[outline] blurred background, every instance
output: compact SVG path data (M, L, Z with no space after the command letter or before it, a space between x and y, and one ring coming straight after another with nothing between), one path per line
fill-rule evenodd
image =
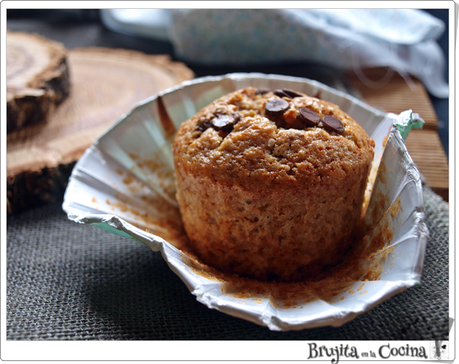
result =
M297 51L282 34L267 34L273 38L267 40L263 36L258 40L258 44L271 43L270 47L261 48L253 51L256 57L258 51L272 56L256 61L250 58L254 47L248 44L244 53L248 58L232 58L233 52L229 43L214 44L220 33L206 43L189 46L189 39L184 38L183 34L200 38L190 14L174 15L176 22L183 24L182 29L176 24L172 32L168 28L173 20L167 10L142 9L138 10L118 9L7 9L7 28L12 30L34 32L63 43L69 49L80 47L98 46L102 47L131 49L149 54L168 54L173 60L184 62L195 73L196 77L234 72L255 72L285 74L302 77L312 78L358 97L356 90L351 87L343 76L343 70L333 64L332 55L323 54L322 49L315 53L329 62L322 62L320 58L304 56L304 50ZM446 65L442 70L444 80L448 81L448 63L449 49L448 28L448 9L425 9L421 11L444 23L444 27L431 36L441 49ZM449 101L448 97L438 97L428 86L429 96L438 118L438 133L445 152L448 157L448 141ZM233 18L219 20L220 14L215 14L209 21L212 27L212 22L218 22L223 32L227 23L235 28ZM326 14L329 25L340 26L348 30L349 26L336 23L342 20L337 20ZM282 47L282 43L286 48L290 57L281 57L275 46ZM403 23L403 19L394 19L392 25L395 29ZM301 25L307 23L308 19L292 19ZM322 33L318 33L325 47L327 43ZM374 30L388 34L387 29L382 28ZM232 37L245 37L240 31ZM297 27L296 33L301 34L302 27ZM406 27L398 33L411 31ZM178 17L188 19L188 25ZM245 19L238 14L241 23ZM400 42L411 42L403 38ZM341 47L350 47L347 45L337 44ZM198 17L194 21L199 22L202 20ZM336 43L339 37L331 41ZM324 22L323 14L313 16L321 16ZM282 21L277 20L281 27ZM254 25L255 33L258 28Z

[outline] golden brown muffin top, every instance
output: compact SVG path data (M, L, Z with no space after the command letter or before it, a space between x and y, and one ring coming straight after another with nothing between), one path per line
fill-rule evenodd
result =
M176 167L180 164L181 170L199 177L208 178L231 185L236 184L250 188L287 184L291 186L309 184L327 184L344 177L354 170L360 171L359 166L372 162L374 151L374 142L357 122L335 105L329 102L287 89L270 91L253 88L246 88L221 97L202 109L195 115L180 126L173 144Z

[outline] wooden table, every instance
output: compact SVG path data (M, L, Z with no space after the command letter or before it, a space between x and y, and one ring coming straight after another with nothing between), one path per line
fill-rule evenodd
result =
M449 202L449 170L447 158L438 135L438 120L428 94L423 85L420 81L411 77L406 79L396 73L385 77L387 70L380 68L363 71L363 77L352 72L346 75L349 82L361 95L364 100L370 105L387 112L399 113L408 109L420 115L426 123L422 129L413 129L406 140L407 148L415 164L429 187L446 201Z

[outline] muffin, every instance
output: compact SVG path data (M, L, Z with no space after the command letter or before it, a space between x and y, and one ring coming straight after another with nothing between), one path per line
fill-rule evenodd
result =
M352 244L354 232L361 220L364 195L374 152L374 142L358 123L334 104L289 89L273 90L245 88L221 97L202 109L180 126L173 143L177 198L184 226L191 248L201 261L224 272L263 280L294 281L306 279L339 262Z

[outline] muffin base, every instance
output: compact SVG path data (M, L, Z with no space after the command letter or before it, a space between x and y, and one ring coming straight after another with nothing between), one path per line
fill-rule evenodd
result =
M234 273L262 280L296 281L309 278L319 273L327 266L337 264L343 257L353 240L353 233L360 219L363 197L361 192L366 184L366 179L355 175L356 179L348 178L340 183L340 190L330 186L328 195L315 193L315 189L323 190L324 186L311 186L306 190L295 190L283 188L279 186L256 193L241 186L218 183L208 178L177 177L178 191L177 197L184 225L192 249L203 262L227 273ZM348 192L342 195L343 188Z

